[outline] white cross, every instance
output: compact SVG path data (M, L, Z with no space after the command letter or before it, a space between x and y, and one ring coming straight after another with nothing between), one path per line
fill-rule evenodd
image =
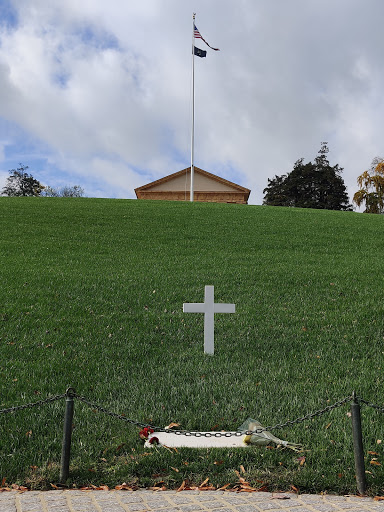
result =
M204 352L208 354L214 354L214 313L235 313L235 304L214 303L214 286L205 286L205 298L204 303L183 303L183 312L192 313L204 313Z

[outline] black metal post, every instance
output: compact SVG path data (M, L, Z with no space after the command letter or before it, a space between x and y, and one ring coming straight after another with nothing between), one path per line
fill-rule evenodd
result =
M357 488L360 495L364 495L366 491L366 482L364 458L361 421L360 406L357 400L355 391L353 393L353 400L351 404L351 409L352 429L353 435L354 455L356 476Z
M72 388L68 388L66 392L66 401L64 421L63 437L62 446L61 462L60 477L60 483L65 484L69 476L70 451L71 447L72 424L74 409L74 401L73 396L76 391Z

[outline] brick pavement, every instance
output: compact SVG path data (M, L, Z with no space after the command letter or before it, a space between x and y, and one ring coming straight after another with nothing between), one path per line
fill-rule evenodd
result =
M166 512L260 512L267 511L276 512L280 511L289 512L345 512L384 511L384 502L371 499L351 496L309 495L282 494L265 492L255 493L237 493L221 491L168 491L158 492L142 490L136 491L98 491L55 490L43 492L35 491L22 493L17 491L4 492L0 493L0 512Z

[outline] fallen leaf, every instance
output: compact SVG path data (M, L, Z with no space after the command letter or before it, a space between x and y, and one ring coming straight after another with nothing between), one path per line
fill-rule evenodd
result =
M201 483L199 487L201 487L205 486L208 482L209 481L209 477L207 478Z
M366 452L371 455L379 455L377 452L371 451Z
M289 496L285 494L273 494L271 497L271 499L276 499L285 500L290 499L290 496Z
M219 460L221 461L214 461L214 465L222 465L223 464L223 460Z
M302 457L299 457L296 459L299 463L300 466L303 466L305 464L306 458L305 456L300 456Z
M298 493L299 491L299 489L293 485L290 486L293 491Z
M108 491L109 489L110 488L106 485L96 486L91 484L90 487L91 489L96 490L101 490Z
M12 484L12 486L11 486L13 490L16 490L24 492L29 490L28 488L24 486L20 486L16 484Z
M240 471L244 474L246 472L244 466L242 465L240 465Z
M121 484L116 486L115 487L116 490L130 490L130 491L134 490L134 488L126 483L125 482Z
M257 489L250 486L241 486L240 491L241 492L256 492L257 490Z
M179 492L183 490L186 486L186 484L185 480L184 480L181 485L177 490L177 492Z
M374 501L382 501L384 500L384 496L376 496L372 499L374 499Z
M230 483L228 483L223 486L217 489L219 490L223 490L227 489L230 485Z
M380 464L377 460L371 460L370 463L372 465L381 466L381 462Z
M377 444L381 444L382 442L381 438L380 440L379 438L376 442Z
M172 422L167 426L163 428L168 429L172 429L173 427L177 427L181 425L178 423Z
M32 430L28 430L30 431L27 431L25 435L30 438L32 435Z
M333 422L328 423L325 427L326 430L330 428L329 427L333 424L332 423Z
M179 471L179 469L174 467L170 466L172 470L173 470L178 473Z

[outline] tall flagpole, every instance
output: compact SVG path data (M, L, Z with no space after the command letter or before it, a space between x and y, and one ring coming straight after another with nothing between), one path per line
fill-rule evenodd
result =
M194 198L194 112L195 108L194 105L195 101L194 80L194 31L195 19L196 13L193 13L192 34L192 115L191 138L191 170L190 193L190 201L193 202Z

